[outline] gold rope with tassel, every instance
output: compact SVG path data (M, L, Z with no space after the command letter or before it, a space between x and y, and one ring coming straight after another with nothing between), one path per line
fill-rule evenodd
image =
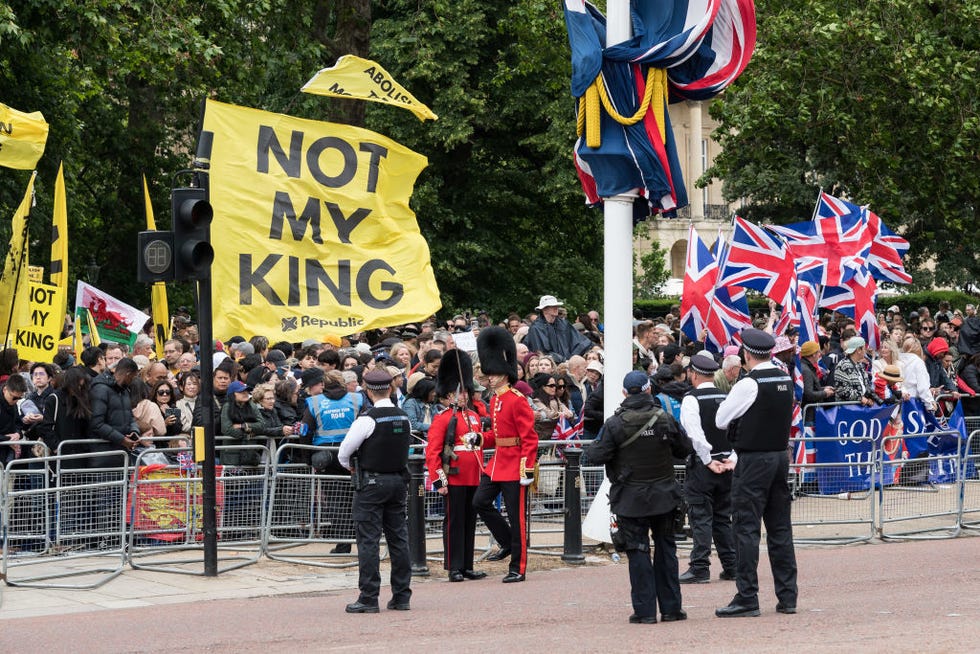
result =
M635 113L629 117L623 116L617 112L610 99L601 74L595 80L580 99L577 121L577 135L581 136L585 133L587 147L597 148L601 145L599 108L601 104L609 116L622 125L633 125L644 118L649 108L653 108L662 140L666 139L665 111L668 89L667 70L652 67L648 69L643 98Z

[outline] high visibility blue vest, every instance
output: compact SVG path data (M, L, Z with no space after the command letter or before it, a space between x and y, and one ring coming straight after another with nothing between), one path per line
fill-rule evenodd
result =
M317 428L313 441L313 445L335 445L341 442L360 411L361 405L361 396L353 393L349 393L338 399L331 399L322 394L311 397L306 400L311 413L316 416Z

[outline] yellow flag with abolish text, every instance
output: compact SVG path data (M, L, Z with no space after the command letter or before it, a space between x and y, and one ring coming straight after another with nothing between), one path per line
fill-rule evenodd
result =
M29 170L34 168L44 151L49 128L41 112L25 113L0 103L0 166Z
M212 269L215 337L265 335L273 342L285 340L296 342L329 334L341 336L377 327L395 325L428 317L441 307L427 243L408 204L416 180L428 159L379 134L361 128L298 118L207 100L201 142L211 140L210 201L215 210L210 235L215 254Z
M0 278L0 336L5 342L14 335L17 328L30 325L30 298L28 264L29 260L28 219L33 203L36 171L31 176L24 198L13 216L11 237Z
M421 120L439 118L430 109L394 80L385 69L373 61L352 55L341 56L333 67L322 69L301 88L302 92L313 94L351 99L358 99L389 104L412 111Z

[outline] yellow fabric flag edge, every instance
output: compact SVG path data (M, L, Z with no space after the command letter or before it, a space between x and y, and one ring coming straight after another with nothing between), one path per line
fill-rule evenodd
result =
M431 109L421 102L402 86L396 82L386 70L376 62L353 55L342 55L332 67L321 69L299 90L305 93L351 99L358 99L388 104L411 111L422 121L428 119L437 121L438 117Z
M49 128L41 112L26 113L0 103L0 166L16 169L29 170L34 168L44 152Z

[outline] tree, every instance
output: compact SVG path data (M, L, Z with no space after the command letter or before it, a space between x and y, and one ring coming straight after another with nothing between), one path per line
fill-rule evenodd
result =
M662 296L663 287L670 277L671 272L667 263L668 251L661 246L658 242L650 241L649 250L643 253L634 252L634 258L639 260L640 271L634 274L634 287L633 298L639 300L645 300L654 299ZM649 236L648 222L639 224L635 229L635 236L642 238Z
M712 106L712 113L722 124L715 135L723 151L701 180L723 179L727 200L747 199L739 213L755 221L783 223L810 219L819 189L866 204L912 242L907 266L920 266L933 256L937 261L935 282L954 285L977 279L980 267L972 242L980 224L976 205L980 192L980 176L976 175L980 146L980 101L975 82L980 59L980 4L972 0L909 2L898 0L757 0L758 44L753 60L742 76Z

